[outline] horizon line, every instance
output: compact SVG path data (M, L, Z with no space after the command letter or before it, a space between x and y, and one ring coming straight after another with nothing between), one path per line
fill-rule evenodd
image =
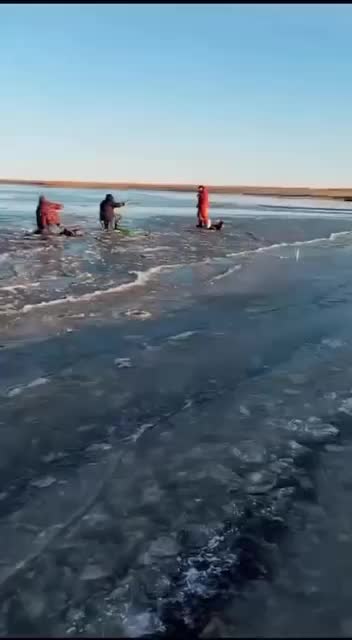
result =
M93 189L106 188L127 189L129 188L149 190L184 191L187 192L196 190L199 183L164 183L129 181L119 181L63 180L27 179L17 178L0 178L0 185L17 185L38 186L50 188L70 188ZM207 185L207 189L216 193L247 195L259 195L294 196L300 197L309 196L342 197L352 197L352 187L298 187L242 185L215 185Z

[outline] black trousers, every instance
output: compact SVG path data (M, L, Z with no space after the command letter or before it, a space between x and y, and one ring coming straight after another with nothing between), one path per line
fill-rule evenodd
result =
M110 219L111 218L104 217L102 218L101 219L101 223L105 231L106 230L114 230L115 226L115 217Z

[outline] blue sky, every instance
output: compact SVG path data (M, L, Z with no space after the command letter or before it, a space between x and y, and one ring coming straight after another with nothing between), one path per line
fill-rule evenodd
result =
M0 177L160 181L232 184L347 186L352 184L352 5L172 5L35 5L3 5L0 10Z

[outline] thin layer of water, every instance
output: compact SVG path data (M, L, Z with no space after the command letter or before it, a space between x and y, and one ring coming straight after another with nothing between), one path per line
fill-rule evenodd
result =
M349 635L348 578L343 579L343 552L348 555L351 536L348 514L352 371L349 321L351 310L351 221L328 220L228 219L223 233L197 233L191 220L170 217L142 220L142 235L132 239L93 233L80 240L31 241L2 231L1 285L0 416L0 535L3 553L0 557L0 630L4 636L20 634L141 636L147 634L195 636L320 634ZM332 575L343 596L328 585Z

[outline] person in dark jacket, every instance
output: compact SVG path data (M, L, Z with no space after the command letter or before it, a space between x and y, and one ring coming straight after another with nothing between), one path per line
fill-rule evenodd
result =
M105 230L111 230L116 229L121 216L117 216L114 209L124 207L126 202L116 202L111 194L107 194L104 200L100 204L100 222L102 226Z
M44 227L44 225L42 219L42 211L45 200L45 196L40 196L38 202L38 204L36 210L36 217L37 231L38 233L42 231Z

